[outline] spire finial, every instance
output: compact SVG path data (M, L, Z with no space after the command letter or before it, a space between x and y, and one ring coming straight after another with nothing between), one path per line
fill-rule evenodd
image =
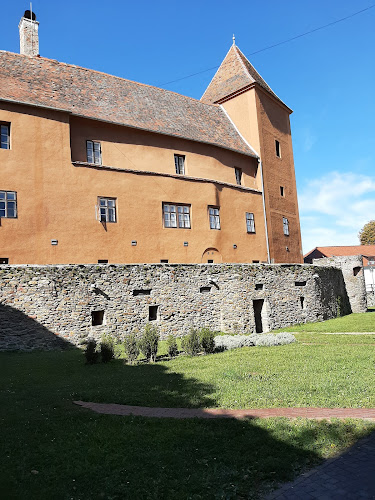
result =
M233 47L235 44L235 35L233 34L232 38L233 42Z

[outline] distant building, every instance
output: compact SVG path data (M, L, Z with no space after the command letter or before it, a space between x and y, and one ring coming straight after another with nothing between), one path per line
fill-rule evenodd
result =
M270 88L234 43L200 101L161 89L39 56L38 21L27 10L19 24L21 55L0 50L0 116L1 136L0 159L1 170L0 189L0 262L12 264L114 263L281 262L302 262L300 230L289 116L291 111Z
M341 246L319 247L315 248L304 256L304 262L311 264L314 259L318 259L324 257L347 256L362 255L363 259L363 265L366 287L366 291L375 293L375 245L359 245L355 246Z

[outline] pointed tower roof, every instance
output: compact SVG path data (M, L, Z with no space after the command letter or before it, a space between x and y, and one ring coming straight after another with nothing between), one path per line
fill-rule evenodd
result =
M259 84L262 88L269 92L273 97L282 102L248 60L234 42L209 85L201 98L202 102L213 104L228 96L237 92L255 83Z

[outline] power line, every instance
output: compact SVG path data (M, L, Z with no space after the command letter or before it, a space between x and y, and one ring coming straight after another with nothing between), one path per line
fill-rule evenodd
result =
M347 16L327 24L321 26L290 38L248 54L250 56L257 54L276 47L308 35L339 23L349 19L371 9L375 7L375 4ZM164 86L190 78L221 67L218 65L180 78L175 80L160 84L157 86Z

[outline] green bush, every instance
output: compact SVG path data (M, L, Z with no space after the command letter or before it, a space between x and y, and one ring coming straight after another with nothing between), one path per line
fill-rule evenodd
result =
M169 335L166 341L166 343L168 355L170 358L174 357L178 355L178 347L176 339L173 335Z
M199 334L197 330L192 328L189 334L183 337L182 342L182 348L186 353L187 354L191 356L195 356L200 352L201 348L199 336Z
M133 364L135 363L138 357L140 352L137 338L135 334L131 332L131 334L125 337L123 344L124 346L125 356L128 363Z
M114 345L115 343L113 338L109 335L103 335L101 339L100 348L101 362L106 363L114 359Z
M97 344L96 340L93 339L89 339L86 343L86 347L84 353L86 359L86 363L89 364L94 364L98 362L99 360L99 353L97 350Z
M159 340L160 336L158 332L157 327L150 324L147 324L143 333L139 341L139 346L140 350L145 357L147 361L154 362L156 361Z
M215 350L215 333L213 332L208 328L201 328L199 332L199 338L201 346L205 354L210 354L214 352Z

